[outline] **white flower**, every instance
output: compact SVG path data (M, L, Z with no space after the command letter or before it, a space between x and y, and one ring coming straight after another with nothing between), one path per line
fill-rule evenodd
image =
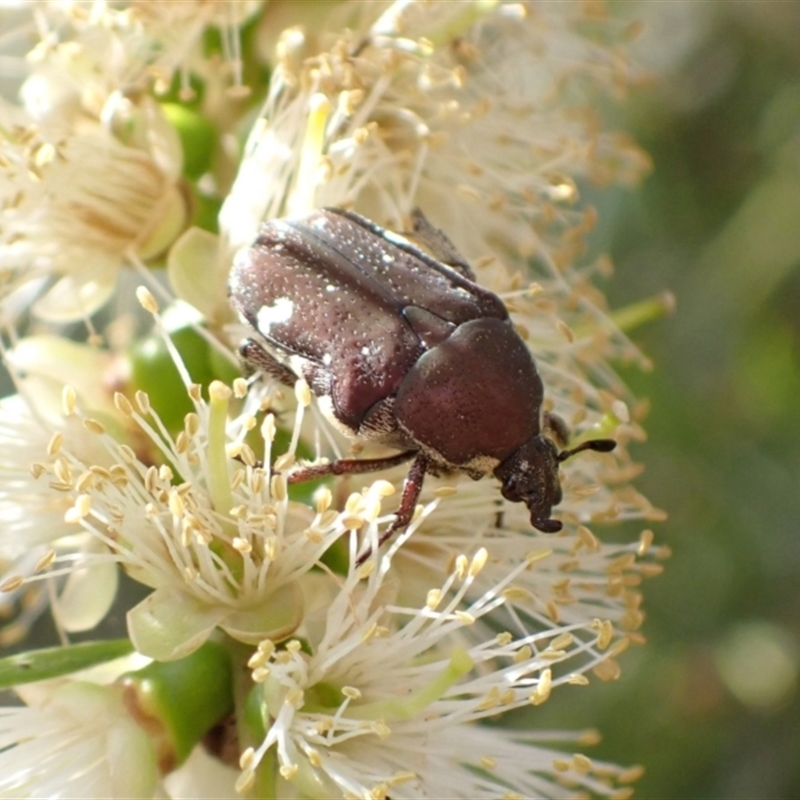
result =
M144 42L148 73L156 79L155 92L167 90L175 72L180 73L183 97L192 97L189 81L190 74L195 71L207 80L222 78L228 85L228 93L234 96L246 96L248 89L242 82L242 68L239 35L239 28L260 9L263 0L241 0L232 3L224 0L184 0L179 3L165 1L135 0L125 12L132 27ZM202 53L202 37L209 28L219 28L224 60L222 69Z
M44 797L73 798L153 798L158 778L156 755L152 740L128 714L120 692L114 687L104 687L82 682L73 681L56 684L38 693L37 700L27 707L0 708L0 797L17 798L39 798Z
M616 90L629 78L625 64L613 50L596 44L577 32L582 11L572 4L468 3L392 3L381 16L382 5L364 4L355 34L330 34L321 50L298 29L287 29L278 47L276 67L261 120L253 128L237 180L221 214L221 225L233 247L250 243L260 220L329 205L352 207L380 223L398 226L414 205L419 205L470 255L487 253L489 244L526 256L543 250L544 229L572 227L581 217L569 208L577 198L576 177L587 175L629 180L647 166L642 154L625 140L601 133L586 104L589 88Z
M541 705L555 689L618 677L617 655L641 638L640 581L659 570L649 529L631 544L601 544L603 523L661 517L629 484L638 472L626 445L643 436L637 404L610 365L616 358L639 358L590 281L607 263L581 264L583 242L595 215L579 203L583 184L635 180L648 162L625 138L604 132L591 108L598 94L623 91L632 74L615 44L624 33L612 19L592 19L593 37L581 32L591 11L576 3L416 2L331 4L328 23L282 33L262 114L252 128L233 186L220 215L220 235L193 229L169 246L185 222L178 134L146 91L165 91L178 74L186 97L190 75L205 79L201 114L230 158L239 118L221 98L240 92L237 26L259 3L43 3L37 13L42 41L30 56L32 72L3 135L0 186L5 208L0 239L7 311L27 311L37 291L48 289L35 310L49 322L88 315L113 293L121 264L136 266L166 247L173 290L206 317L205 341L220 349L231 314L224 289L233 253L251 242L261 221L329 205L352 208L401 233L417 205L445 232L474 267L479 283L501 296L546 385L542 423L564 449L597 437L615 437L615 453L586 453L564 463L563 498L553 512L565 525L557 537L533 531L526 507L504 502L492 478L428 477L411 525L379 550L376 543L391 522L406 469L332 478L313 492L287 478L300 456L344 456L348 443L327 423L303 380L291 391L264 383L195 384L161 321L150 291L138 290L183 381L185 397L136 391L137 370L115 373L113 406L99 369L88 389L68 372L74 358L44 360L34 380L60 394L63 416L0 406L0 446L8 441L8 462L0 460L0 513L26 542L1 552L15 573L2 584L14 601L52 579L62 586L54 611L89 627L107 612L120 570L153 591L127 614L128 633L137 650L158 662L180 659L213 636L234 654L234 718L208 721L231 732L223 749L243 751L238 789L269 797L562 797L576 793L625 798L636 773L549 748L588 744L586 737L549 732L529 735L482 723L511 710ZM209 764L196 756L155 791L191 797L231 783L224 766L204 785ZM201 35L211 25L223 27L226 69L201 55ZM96 758L97 730L68 723L54 700L55 733L72 730ZM153 405L187 397L191 407L178 431ZM8 742L26 754L28 725L51 723L21 713ZM216 163L202 180L217 192L231 179ZM10 353L9 364L25 367L25 345ZM40 773L64 778L55 761ZM240 677L248 656L253 684ZM85 590L104 575L100 595Z
M530 527L527 512L521 505L505 504L501 513L496 502L497 487L489 480L459 484L454 494L434 479L421 496L424 503L439 494L437 512L425 518L413 536L393 555L394 568L403 575L402 596L406 602L414 602L427 591L427 583L440 573L442 564L450 563L461 552L471 553L486 546L490 556L472 590L484 593L519 563L527 562L530 566L515 579L514 590L506 596L506 606L492 618L516 631L516 625L537 630L588 623L605 628L603 651L619 638L622 650L629 641L642 641L637 632L643 621L641 586L643 579L660 574L662 567L658 562L669 555L665 548L652 546L653 532L645 528L637 542L603 543L587 525L568 526L557 535L542 535ZM476 626L482 636L485 632L481 626Z
M235 797L235 784L238 774L234 768L223 763L217 757L210 754L202 747L196 747L183 765L165 777L163 781L166 793L173 800L196 800L203 797L219 799Z
M491 560L500 574L534 550L548 554L531 576L529 612L553 621L589 622L595 615L635 630L640 621L634 592L609 591L608 567L639 546L602 548L589 526L600 521L663 517L627 483L638 471L625 450L626 441L643 436L628 410L634 401L608 364L609 359L639 355L603 310L603 299L589 283L590 271L573 266L583 233L591 227L592 215L575 210L577 179L603 171L625 181L647 164L639 152L625 141L597 132L578 86L582 81L611 89L627 72L615 54L573 32L576 21L562 7L527 4L522 18L510 14L519 8L500 4L492 13L473 4L411 4L395 4L366 31L312 56L300 31L286 32L263 120L255 126L236 182L220 217L231 247L249 242L260 219L322 205L351 205L378 219L402 220L414 204L429 210L463 251L485 256L473 261L479 282L504 298L522 338L530 345L546 388L545 410L555 412L571 426L575 442L611 435L621 444L614 456L586 453L563 466L564 500L556 511L565 524L565 535L554 540L532 530L522 506L504 506L499 528L496 486L489 478L477 484L460 480L458 500L445 502L394 557L408 590L417 584L415 570L423 563L432 569L492 536ZM574 588L565 573L571 563L583 586L585 602L574 604ZM624 562L610 572L624 583L636 580L624 571L650 570ZM459 32L458 47L431 47L430 38L455 36ZM531 285L509 269L524 270L532 260L538 281ZM479 22L471 28L461 14L469 5ZM425 499L437 490L437 482L428 477ZM390 475L399 484L405 470Z
M89 125L85 130L63 134L45 132L32 123L0 133L0 195L5 209L0 231L0 266L3 272L2 299L23 286L50 278L60 279L34 307L38 315L57 322L87 317L109 298L116 285L117 272L122 263L159 253L174 237L184 224L185 204L175 184L180 171L180 151L175 132L167 127L155 106L144 103L143 116L148 117L152 130L168 131L151 151L121 142L101 125Z
M167 91L176 73L180 76L181 93L185 100L194 96L190 83L191 74L198 73L206 80L221 79L236 94L242 94L239 27L261 7L261 0L242 0L232 3L225 0L137 0L127 3L110 3L105 0L47 0L36 4L35 14L40 41L27 57L33 66L33 78L26 93L29 107L36 97L53 97L53 88L59 87L56 96L77 100L84 109L94 111L117 91L146 90L152 84L159 95ZM211 28L220 29L224 60L222 69L202 52L203 36ZM39 83L44 76L49 86Z
M111 357L101 351L54 336L39 336L23 338L4 357L20 393L0 399L0 589L0 606L14 605L19 612L8 626L0 629L0 636L5 644L22 637L50 601L57 621L63 632L92 629L105 613L117 590L117 571L113 563L93 570L91 575L76 569L66 581L60 579L60 571L50 569L59 552L80 563L79 553L91 552L98 555L98 544L63 518L73 501L58 488L58 482L45 481L42 460L64 445L88 462L106 464L105 452L87 435L79 420L64 420L61 414L61 392L65 381L71 380L85 405L112 425L118 415L103 387ZM44 572L56 582L47 588L40 580ZM116 424L115 429L122 435L122 425Z
M64 519L90 535L101 552L63 553L50 561L38 577L118 563L136 579L155 590L128 615L129 632L140 652L159 658L176 658L197 648L217 626L242 641L257 641L268 635L283 639L295 629L303 617L302 591L296 582L315 565L319 557L342 535L378 518L384 482L350 501L341 513L330 510L331 493L324 490L318 497L315 510L288 499L285 474L271 474L272 442L276 430L274 416L267 413L260 426L263 468L244 438L256 432L258 407L227 419L233 392L219 382L211 383L207 402L199 386L192 384L170 341L166 341L181 372L195 410L186 416L183 429L175 438L166 429L143 391L137 393L134 404L118 393L115 398L118 411L148 444L144 451L155 453L160 466L142 462L129 445L118 442L98 419L82 416L70 387L64 393L65 414L78 416L93 448L103 451L102 463L92 462L62 439L49 449L50 459L38 467L39 480L53 479L59 492L71 500ZM299 413L293 443L275 464L281 471L290 468L303 416ZM298 387L302 407L310 402L308 387ZM236 385L237 399L243 398L247 387L241 379ZM144 305L154 311L154 299L144 291Z
M89 2L49 2L30 4L40 41L29 51L25 65L29 74L20 88L21 108L0 102L4 123L0 136L0 200L4 213L0 231L1 298L12 321L19 306L27 306L30 297L7 297L23 287L57 281L34 307L38 316L57 322L88 317L109 299L115 288L118 269L123 264L136 265L163 252L183 228L188 214L187 199L179 184L183 159L178 134L146 91L154 81L165 92L175 72L180 70L186 91L193 66L204 65L206 82L217 80L232 84L233 94L242 93L238 27L261 3L141 2L120 10L100 0ZM223 77L199 52L202 36L209 26L220 26L232 73ZM19 33L21 41L34 26Z
M63 519L70 504L70 499L41 479L41 457L65 438L71 439L77 450L86 451L81 445L85 432L76 425L55 430L31 413L31 408L17 395L0 400L0 557L0 608L8 619L11 607L17 612L10 623L0 627L0 644L10 644L25 637L31 625L50 603L57 620L63 630L76 631L93 628L105 613L116 592L116 570L101 566L90 576L77 570L67 582L57 580L50 593L39 580L45 572L55 579L59 573L50 571L59 552L73 559L80 553L97 552L97 545Z
M239 791L258 785L259 791L283 796L408 797L497 797L502 791L537 797L560 796L559 781L564 777L593 792L612 793L591 769L581 770L552 751L531 743L533 737L474 724L508 710L544 703L555 686L586 683L582 673L605 658L591 651L605 634L600 628L583 640L577 634L590 632L586 625L556 627L537 633L493 633L484 626L481 641L474 641L466 631L505 604L507 593L529 565L524 561L470 601L470 590L486 564L487 550L479 550L471 561L461 555L444 584L430 589L421 608L394 605L394 575L386 562L376 571L372 562L350 575L320 621L301 629L304 645L294 640L278 651L272 641L263 641L250 661L254 680L261 685L261 705L266 733L260 745L243 753ZM259 766L265 758L275 759L281 778L294 786L292 790L260 783ZM623 771L610 767L606 775L613 777ZM263 771L274 776L274 766Z

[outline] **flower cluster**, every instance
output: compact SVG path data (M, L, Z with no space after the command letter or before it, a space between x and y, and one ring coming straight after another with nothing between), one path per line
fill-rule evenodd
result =
M20 648L34 621L51 612L61 644L6 658L0 679L26 704L0 709L0 796L351 798L628 796L640 770L594 761L575 750L597 739L593 732L536 731L536 709L558 689L618 678L620 653L643 640L640 584L666 555L646 525L664 516L630 485L639 470L627 445L642 438L642 410L612 369L613 360L644 360L616 322L637 316L611 313L591 279L610 265L584 256L584 238L596 215L580 198L582 186L635 182L649 166L645 155L623 135L607 131L598 109L602 97L621 97L634 76L623 54L632 27L598 3L422 2L286 3L49 1L0 10L9 91L0 100L0 318L3 358L15 391L0 402L0 612L0 644ZM390 452L348 440L330 423L303 378L290 389L264 376L240 377L236 348L242 332L225 297L230 264L268 218L304 215L322 206L355 210L393 231L407 230L417 207L460 248L482 285L501 297L545 384L544 412L565 421L571 447L593 438L615 438L615 452L585 454L563 465L558 535L533 530L525 507L503 501L492 478L474 482L459 473L427 478L411 523L383 546L408 466L295 483L297 464ZM640 520L633 542L602 543L604 529ZM532 725L525 733L497 723L503 713L526 708Z

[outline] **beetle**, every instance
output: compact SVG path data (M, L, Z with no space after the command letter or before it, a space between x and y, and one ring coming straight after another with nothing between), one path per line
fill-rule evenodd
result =
M263 224L254 243L236 253L229 281L229 300L241 319L255 334L243 342L239 351L247 364L290 386L303 377L333 425L349 437L376 441L400 452L383 458L338 460L294 468L287 477L290 484L325 475L370 472L412 460L395 519L380 538L379 545L410 523L426 474L440 475L458 471L477 479L491 473L501 482L501 493L506 500L526 503L533 527L548 534L561 530L562 522L551 518L551 509L562 500L558 465L581 450L613 451L614 439L590 439L571 449L560 450L567 437L566 425L556 416L542 411L544 388L532 355L514 328L502 299L476 282L473 271L445 234L432 226L418 209L412 212L413 232L406 238L350 211L326 207L299 218L272 219Z

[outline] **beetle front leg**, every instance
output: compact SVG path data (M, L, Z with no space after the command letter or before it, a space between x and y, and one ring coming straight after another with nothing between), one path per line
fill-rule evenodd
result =
M378 540L378 548L411 522L422 488L425 475L430 465L426 456L422 453L418 453L404 481L402 497L394 520ZM363 564L370 556L372 552L371 546L356 559L356 566Z
M390 468L406 462L418 453L414 450L408 450L392 456L369 459L339 459L322 464L300 466L290 472L286 479L289 484L301 483L310 480L331 475L360 474L372 472Z

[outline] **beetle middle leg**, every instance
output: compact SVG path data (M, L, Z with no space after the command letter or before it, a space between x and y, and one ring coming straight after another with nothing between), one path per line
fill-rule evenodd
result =
M330 462L297 467L288 474L287 479L288 484L301 483L310 480L331 475L362 474L390 468L406 462L418 454L416 450L408 450L392 456L368 459L338 459Z
M408 525L412 519L429 464L428 458L416 450L409 450L387 457L368 459L339 459L325 464L302 466L295 469L287 477L287 483L294 484L329 475L355 474L372 472L393 467L415 458L405 479L400 504L393 521L380 537L378 543L379 547ZM372 552L371 546L357 558L356 566L360 566L368 559Z

